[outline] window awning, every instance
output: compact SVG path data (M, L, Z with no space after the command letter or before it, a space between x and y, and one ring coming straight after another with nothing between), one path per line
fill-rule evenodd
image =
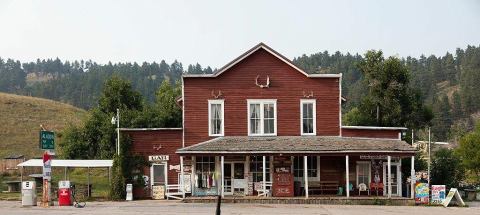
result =
M51 166L54 167L79 167L88 168L86 167L93 168L101 168L112 167L113 163L113 160L69 160L53 159L51 162ZM24 167L42 167L43 165L43 160L41 159L31 159L17 165L17 166Z
M404 141L396 139L362 138L338 137L314 136L285 136L263 137L235 136L229 136L225 137L220 137L190 146L177 150L177 154L348 154L352 153L383 154L406 154L411 155L415 153L416 149Z

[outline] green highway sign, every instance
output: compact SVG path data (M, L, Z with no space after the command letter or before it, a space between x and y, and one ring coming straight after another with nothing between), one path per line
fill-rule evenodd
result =
M40 131L40 140L39 144L41 149L45 150L49 149L53 150L55 146L55 140L54 142L55 135L53 131Z

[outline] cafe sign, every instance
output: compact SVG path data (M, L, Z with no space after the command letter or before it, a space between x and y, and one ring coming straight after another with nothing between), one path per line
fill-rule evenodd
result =
M149 156L149 161L152 162L157 162L168 161L169 159L169 155L151 155L153 156Z

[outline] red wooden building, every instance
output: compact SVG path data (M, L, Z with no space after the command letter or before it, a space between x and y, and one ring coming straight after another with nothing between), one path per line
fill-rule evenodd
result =
M149 185L167 185L167 190L186 186L185 193L181 188L176 194L181 196L228 195L304 196L321 195L371 195L400 196L402 189L401 158L413 159L416 150L401 139L402 133L407 128L396 127L342 126L341 97L342 74L308 74L296 66L288 59L264 44L260 43L212 74L184 74L182 78L183 84L182 98L178 99L183 111L183 128L133 129L121 129L131 135L133 142L133 151L148 157L153 165L145 170L145 175L150 176Z

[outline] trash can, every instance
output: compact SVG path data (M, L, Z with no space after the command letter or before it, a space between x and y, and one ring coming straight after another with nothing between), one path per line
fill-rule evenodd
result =
M37 205L36 188L35 184L36 185L35 181L26 181L22 182L22 206L35 206Z
M61 206L71 206L72 204L71 192L70 185L70 181L59 181L58 188L58 205Z

